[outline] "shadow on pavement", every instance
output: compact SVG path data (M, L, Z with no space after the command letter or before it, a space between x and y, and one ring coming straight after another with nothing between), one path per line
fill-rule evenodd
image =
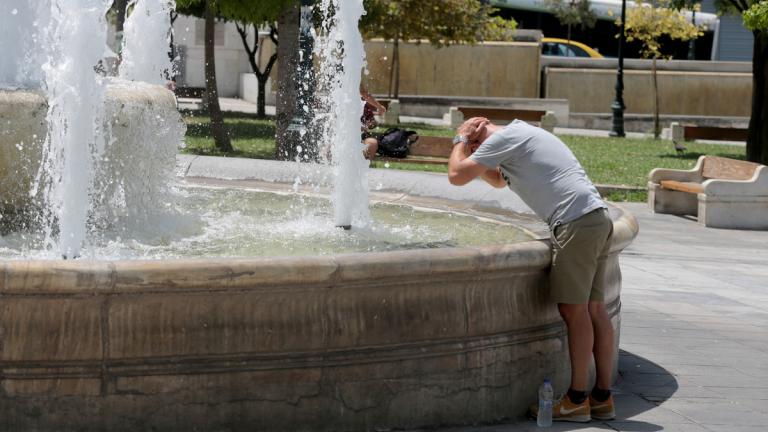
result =
M594 421L584 424L562 423L555 423L549 430L553 432L588 430L624 431L629 432L653 432L665 430L663 426L654 423L655 417L650 411L656 408L671 397L678 389L677 379L668 371L659 365L647 359L620 349L618 366L619 377L614 387L614 398L616 406L616 419L612 421ZM531 432L536 430L536 423L532 422Z
M636 432L653 432L665 430L664 426L653 423L655 417L651 411L670 398L678 389L677 379L668 371L650 360L620 349L619 358L619 377L614 387L614 398L616 406L616 419L612 421L602 421L594 420L588 423L554 423L551 428L543 429L538 429L533 419L527 423L516 423L505 425L499 425L494 428L482 429L482 432L498 432L547 430L553 432L580 431L594 431L598 430ZM464 432L469 430L460 430Z
M604 431L653 432L665 430L664 426L654 423L656 417L651 411L670 398L678 389L677 380L669 371L649 360L626 351L620 350L619 357L619 377L613 391L616 407L616 419L612 421L600 421L594 420L588 423L578 423L556 422L549 428L542 429L537 427L535 420L523 419L491 425L468 427L450 427L414 430L410 432L530 432L543 431L556 432L579 431Z
M654 419L653 414L649 412L666 401L677 391L679 387L675 376L661 366L647 359L620 349L619 358L619 377L615 386L614 397L616 405L616 420L609 422L597 422L605 426L607 430L612 430L632 432L648 432L665 430L663 426L647 421ZM592 421L592 425L597 426L596 422ZM566 430L577 430L575 429L562 429Z

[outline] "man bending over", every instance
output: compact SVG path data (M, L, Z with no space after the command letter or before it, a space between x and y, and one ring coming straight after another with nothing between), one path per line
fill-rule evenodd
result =
M613 227L606 205L571 151L556 136L517 119L505 127L494 125L484 118L472 118L459 127L449 162L449 180L453 185L462 186L479 176L498 189L507 186L519 195L536 214L549 224L553 255L550 273L551 300L557 304L560 314L567 326L571 372L570 388L560 401L553 406L553 420L587 422L592 418L604 420L614 419L614 405L610 390L614 353L614 332L604 304L603 276L606 253ZM597 383L588 393L588 371L593 352L597 371ZM532 415L537 416L537 406L533 406Z

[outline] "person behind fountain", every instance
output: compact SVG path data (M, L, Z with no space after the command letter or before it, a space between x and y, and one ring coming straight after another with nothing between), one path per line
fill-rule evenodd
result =
M448 172L450 184L462 186L479 176L497 189L507 186L519 195L534 212L548 223L551 235L552 263L549 276L551 301L556 303L567 328L571 366L570 388L553 407L552 420L586 422L592 418L606 420L615 418L614 405L610 389L614 355L614 332L604 304L604 285L605 260L613 226L606 205L574 155L560 139L546 131L519 120L503 127L492 124L485 118L471 118L458 128L449 162ZM597 372L596 386L588 393L589 367L593 354ZM533 416L537 415L538 405L530 408Z
M371 95L361 82L359 89L361 99L365 101L364 113L361 119L362 126L361 141L364 145L363 154L366 159L373 160L378 149L378 140L374 135L370 133L371 129L375 128L377 124L374 115L382 115L386 112L386 108Z

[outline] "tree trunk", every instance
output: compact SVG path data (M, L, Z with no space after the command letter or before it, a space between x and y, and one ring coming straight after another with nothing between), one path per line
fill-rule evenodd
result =
M128 0L115 0L116 17L115 34L116 37L114 50L117 55L117 62L112 65L111 68L110 74L117 76L119 73L119 65L122 59L123 37L124 27L127 11L127 4Z
M660 116L658 84L657 75L657 59L653 57L652 64L652 72L653 94L653 104L654 126L654 138L659 139L661 134L660 123Z
M753 69L753 90L751 115L749 126L746 150L747 160L763 164L768 164L768 65L768 31L754 31Z
M215 19L212 7L212 0L206 0L205 21L205 71L207 102L207 107L210 114L211 124L211 132L217 149L222 152L232 152L233 150L228 132L225 127L223 115L220 108L218 96L215 61Z
M117 13L116 20L116 33L121 33L124 29L124 25L126 17L127 5L128 0L116 0L115 4Z
M300 24L300 10L298 4L293 4L281 14L278 20L278 26L280 41L278 45L278 83L276 109L276 149L275 158L279 160L292 160L297 149L292 148L292 143L288 135L288 128L295 113L297 93L297 77L300 46L299 42Z
M269 75L261 77L257 74L258 86L257 109L257 118L265 118L266 116L265 105L266 107L266 86Z

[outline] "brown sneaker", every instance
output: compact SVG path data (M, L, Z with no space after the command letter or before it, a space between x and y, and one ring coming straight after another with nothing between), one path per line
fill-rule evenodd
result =
M612 420L615 418L615 414L614 403L612 395L605 401L601 402L597 401L590 395L589 400L591 415L593 419L602 420Z
M587 422L591 421L589 397L580 404L573 404L566 393L561 400L553 405L552 420L554 421ZM538 404L535 404L530 407L530 413L533 418L537 418L538 414Z

